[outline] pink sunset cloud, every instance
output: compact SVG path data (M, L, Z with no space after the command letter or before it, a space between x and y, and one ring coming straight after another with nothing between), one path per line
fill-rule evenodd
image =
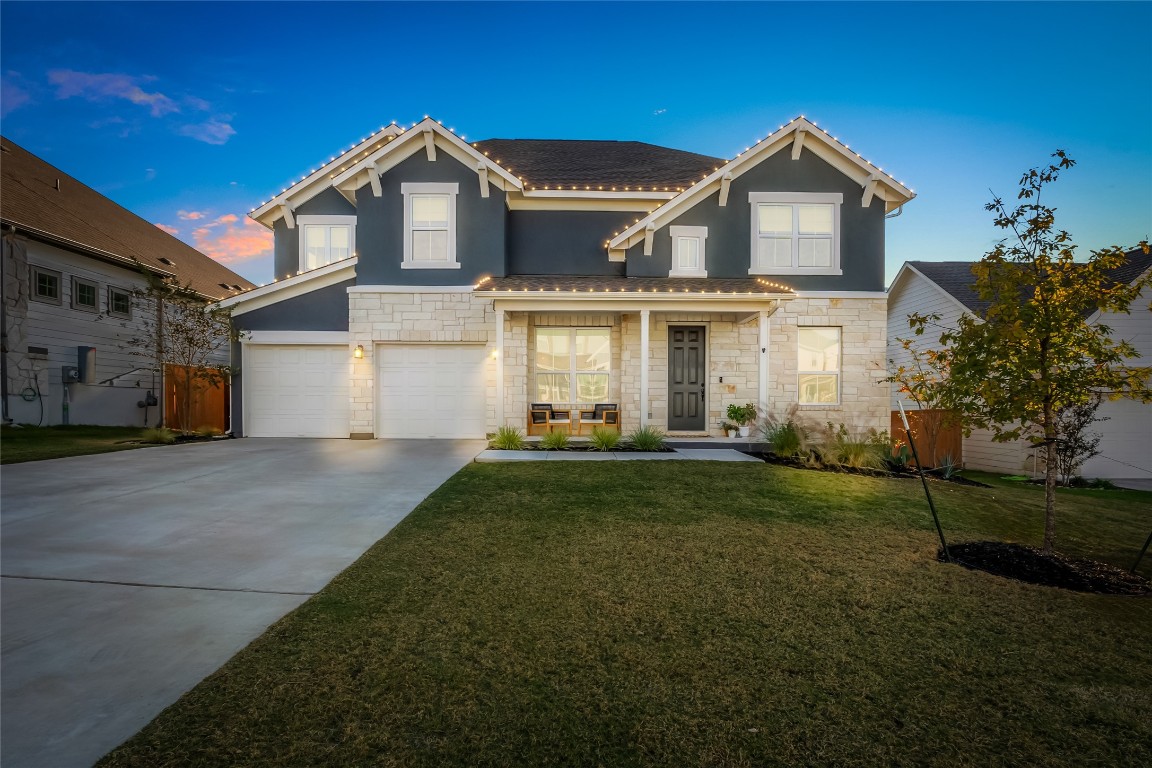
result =
M272 232L253 220L239 217L233 214L224 214L209 224L200 227L192 232L195 247L217 261L226 264L231 265L270 255L273 247L273 236Z
M156 78L134 76L116 73L89 73L66 69L50 70L48 76L50 82L57 87L56 98L61 99L80 97L90 101L102 101L110 99L124 99L138 105L147 107L154 118L180 111L175 101L162 93L145 91L140 84Z
M197 211L193 211L179 210L177 213L178 218L185 220L197 220L205 218L207 216L207 212Z
M179 235L179 231L177 228L161 223L155 223L155 226L165 232L173 236Z

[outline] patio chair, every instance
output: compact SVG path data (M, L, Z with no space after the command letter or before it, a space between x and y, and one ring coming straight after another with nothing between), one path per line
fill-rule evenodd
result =
M528 428L527 435L541 434L553 431L555 426L560 426L571 432L571 410L554 410L551 403L531 403L529 409Z
M586 426L591 430L596 427L614 427L618 433L620 429L620 420L618 404L612 403L599 403L594 405L593 410L579 410L578 434L583 434Z

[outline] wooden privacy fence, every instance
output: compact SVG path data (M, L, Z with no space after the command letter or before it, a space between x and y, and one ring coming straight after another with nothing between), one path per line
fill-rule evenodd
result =
M947 410L907 410L906 412L913 437L916 443L916 449L923 460L926 468L940 466L946 457L950 457L952 463L958 466L963 465L962 444L962 433L958 419L949 420ZM907 442L899 410L892 412L890 434L892 438L894 454L898 453L901 446Z
M228 385L226 380L213 386L203 381L193 381L192 394L192 405L188 425L183 424L184 412L182 405L185 394L185 378L191 369L184 366L165 364L165 425L171 429L197 431L203 428L212 428L224 433L229 427L227 410L228 396Z

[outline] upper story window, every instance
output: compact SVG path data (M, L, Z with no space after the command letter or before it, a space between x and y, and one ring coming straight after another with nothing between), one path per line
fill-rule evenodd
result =
M300 228L300 271L307 271L349 258L355 253L355 216L341 215L303 215L296 218Z
M109 286L108 291L107 300L108 314L128 318L131 318L131 296L130 292L116 287Z
M96 283L92 281L77 277L72 277L72 293L71 302L73 308L91 311L98 311L98 287Z
M459 185L455 183L403 183L400 188L404 197L405 217L404 250L402 268L417 269L460 268L456 252L456 201Z
M32 290L32 298L38 301L56 304L61 304L61 273L54 270L49 270L33 266L31 270Z
M673 244L671 269L669 273L669 277L707 277L705 254L705 246L708 232L705 226L670 226L669 229Z
M798 332L798 402L802 405L821 405L838 404L840 400L841 329L837 327L799 327Z
M841 274L840 255L840 211L843 195L839 193L750 193L752 238L750 274Z

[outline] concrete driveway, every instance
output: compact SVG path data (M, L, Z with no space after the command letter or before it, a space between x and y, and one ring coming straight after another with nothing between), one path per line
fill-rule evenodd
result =
M0 758L5 768L90 766L348 566L485 446L481 441L386 441L243 439L4 466L0 482L2 640Z

